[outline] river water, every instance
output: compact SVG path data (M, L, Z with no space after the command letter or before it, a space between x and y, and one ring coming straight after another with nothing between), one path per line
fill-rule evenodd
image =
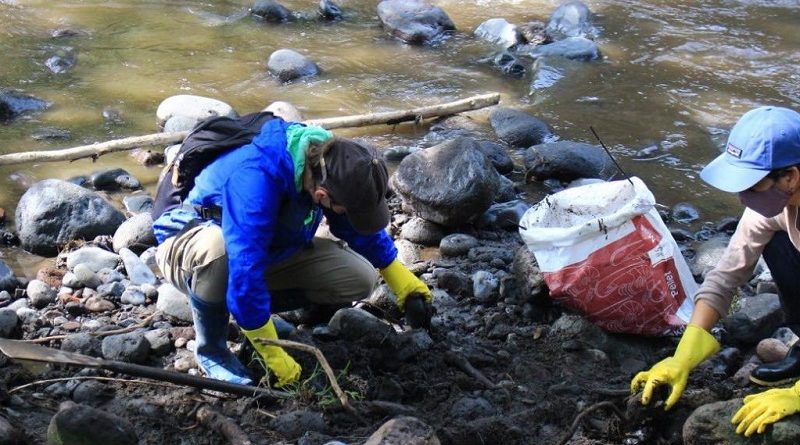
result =
M749 108L767 103L800 109L800 0L659 0L655 1L601 0L585 2L593 12L603 60L582 64L551 87L534 89L530 72L521 79L506 77L484 60L498 49L473 37L471 32L486 19L500 17L517 24L529 21L546 21L561 1L526 0L430 0L449 14L459 31L443 43L433 47L407 46L388 36L378 23L376 1L338 0L346 15L343 21L327 24L316 19L317 0L282 0L300 19L282 25L258 22L245 13L252 1L84 1L0 0L0 88L11 88L52 102L49 110L0 125L0 154L61 148L156 132L155 111L160 101L175 94L194 94L224 100L242 114L260 109L277 99L292 102L310 119L410 108L491 92L502 93L501 105L522 109L546 121L561 138L595 143L588 126L596 128L625 170L644 179L663 205L686 201L699 208L703 222L740 213L736 198L707 187L697 176L703 165L719 153L731 125ZM17 199L32 182L53 177L63 179L100 169L122 166L139 178L148 190L153 191L158 169L141 167L126 154L114 154L91 160L0 167L0 206L6 209L12 222ZM324 71L317 79L282 85L266 74L266 59L279 48L293 48L314 60ZM396 127L374 127L336 131L343 135L365 137L380 148L424 144L425 129L406 124ZM67 50L76 55L76 66L64 73L52 73L44 63L50 56ZM36 260L14 251L0 250L5 260L24 269ZM68 130L68 139L37 139L43 131ZM53 37L60 30L74 31L71 37Z

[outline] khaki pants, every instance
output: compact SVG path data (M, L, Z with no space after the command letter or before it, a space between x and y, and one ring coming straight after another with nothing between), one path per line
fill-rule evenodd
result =
M311 303L327 305L339 305L366 298L376 285L378 276L374 267L364 258L343 243L329 239L316 237L313 241L313 247L302 249L286 259L269 267L264 277L272 297L272 311L276 312L297 309ZM228 262L221 228L213 224L195 227L178 236L171 237L157 248L156 261L167 281L186 293L192 293L206 302L217 303L225 301L228 281Z

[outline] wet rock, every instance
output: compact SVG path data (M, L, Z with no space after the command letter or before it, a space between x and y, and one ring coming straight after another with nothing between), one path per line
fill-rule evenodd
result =
M17 330L17 326L19 322L19 319L17 315L15 310L6 308L2 308L4 309L0 309L0 338L13 338Z
M345 308L336 312L330 320L328 324L331 330L338 335L347 340L359 341L367 345L377 346L394 334L391 326L373 315L363 310L356 308Z
M392 338L392 350L390 354L392 358L401 361L408 361L418 356L423 352L429 350L434 344L434 343L427 331L423 329L415 329L400 333Z
M59 246L76 239L92 239L99 235L111 235L125 219L124 215L95 193L65 181L50 179L36 183L23 194L17 206L15 219L19 237L24 249L36 254L48 256L56 254Z
M450 408L450 416L457 419L472 419L495 415L497 410L493 405L484 398L476 397L465 397L456 401Z
M295 79L309 77L318 75L320 71L319 67L309 59L296 51L289 49L281 49L272 53L268 59L267 66L270 74L278 78L283 82L287 82Z
M770 336L784 321L784 316L778 295L774 294L764 294L742 299L738 311L722 319L722 324L725 329L724 336L726 343L752 345L757 343L762 339Z
M498 190L498 176L494 168L472 139L458 138L410 155L401 162L391 180L392 186L406 203L412 207L419 216L433 222L446 226L457 226L473 220L485 211L491 203Z
M141 165L149 167L158 165L163 164L165 160L165 156L162 152L150 150L142 149L138 149L131 152L131 157L137 162Z
M740 387L745 387L751 384L750 379L749 380L752 371L762 364L756 357L752 357L749 361L745 362L739 370L738 369L731 378L732 382Z
M505 75L515 78L520 78L524 76L527 70L522 61L514 54L508 51L504 51L499 53L492 58L492 62L493 66Z
M52 418L47 431L48 445L105 445L109 444L122 445L138 445L138 439L133 426L123 419L104 410L97 409L71 402L64 402L57 413Z
M555 178L565 182L580 178L593 178L608 179L618 172L616 167L602 148L590 144L568 141L558 141L534 146L525 152L525 166L531 176L539 181L551 178Z
M548 137L552 135L546 123L522 111L504 107L495 107L489 116L490 124L499 138L513 147L521 148L525 148L542 143Z
M490 272L483 270L479 270L472 275L471 280L473 284L473 295L478 302L483 303L489 303L497 300L499 293L499 281L497 277Z
M137 179L133 177L125 170L121 168L114 168L95 172L90 175L89 180L93 188L97 190L107 190L111 191L120 189L121 188L132 190L138 189L142 186Z
M105 358L111 360L115 360L132 363L143 363L147 358L150 348L148 341L141 332L132 332L123 334L107 336L102 341L102 353Z
M144 333L144 335L150 346L150 352L156 356L163 356L168 354L172 349L172 343L169 330L167 329L154 329Z
M102 281L98 275L93 271L91 267L84 263L79 263L74 268L70 280L74 277L74 282L70 281L70 284L64 284L76 288L81 286L95 289L102 284Z
M716 228L717 232L725 233L730 236L734 233L738 225L739 219L735 217L724 217L717 223Z
M150 213L153 207L153 198L147 194L141 193L140 194L128 195L123 198L123 203L127 211L131 214L136 215L142 213Z
M44 127L36 130L31 136L31 138L38 141L45 140L65 140L71 138L71 132L68 130L59 128L51 127Z
M26 293L32 306L38 309L42 309L49 304L55 301L56 295L57 294L56 290L52 288L42 281L36 280L32 280L27 284Z
M466 255L470 249L479 245L478 239L469 235L457 233L448 235L440 241L439 248L442 255L447 256L459 256Z
M51 56L45 61L45 66L52 72L58 74L67 72L74 67L77 61L77 56L73 47L63 47L61 48L56 48Z
M424 139L438 143L461 136L477 138L485 133L485 127L470 116L461 114L454 115L436 119L430 126L430 131Z
M158 294L157 309L168 315L187 322L192 322L192 316L187 297L181 291L170 284L166 283L158 287Z
M303 410L282 414L271 421L271 428L289 440L296 440L306 432L311 431L324 433L326 429L325 421L321 413Z
M675 241L679 243L689 243L695 240L694 234L686 229L674 228L670 228L670 232Z
M4 417L0 415L0 444L5 445L24 445L28 443L23 434L23 433L14 426Z
M319 12L322 18L329 21L336 20L343 18L343 14L341 8L337 4L330 0L320 0L319 7Z
M520 37L520 42L532 46L550 43L554 40L551 35L546 29L546 25L542 22L536 21L532 21L517 26L517 31Z
M476 226L480 228L487 228L511 230L515 231L518 230L519 222L525 213L531 206L526 202L522 200L516 200L507 202L494 204L476 221Z
M521 49L520 52L525 54L533 58L550 57L561 57L572 60L589 61L598 59L602 56L598 46L594 41L581 37L570 37L555 42L530 48Z
M427 246L431 246L438 245L441 240L445 235L444 229L440 226L432 222L426 220L422 218L414 217L403 225L400 236L403 238L415 243Z
M492 141L480 140L478 143L478 147L491 162L497 171L499 173L503 175L511 173L514 169L514 165L513 161L506 151L506 147L501 144Z
M471 295L472 285L470 280L470 276L457 270L438 268L433 270L433 275L436 280L437 287L445 290L452 294L456 294L468 296Z
M440 442L433 428L415 417L404 416L395 418L386 422L365 441L364 445L393 445L398 444L421 445L439 445Z
M0 91L0 121L14 118L24 113L31 112L38 112L47 109L51 104L35 97L12 91Z
M383 151L383 155L385 160L395 162L403 161L402 160L409 155L417 152L422 150L424 150L420 147L398 146L400 147L390 147Z
M516 26L508 22L502 18L494 18L486 20L475 29L474 34L477 37L488 42L499 45L505 48L509 48L519 43L519 37Z
M154 286L157 282L157 279L155 275L141 260L136 254L127 248L124 248L119 251L129 278L132 284L137 285L149 284Z
M168 98L161 102L156 111L157 122L160 127L163 127L166 121L175 116L179 115L191 118L198 122L209 117L220 116L237 117L237 114L230 105L218 100L194 95L176 95Z
M771 445L788 445L800 442L800 416L789 416L777 422L762 435L753 436L749 438L736 434L735 429L730 420L742 405L742 398L713 403L701 406L692 413L683 425L683 442L687 445L716 444L739 445L753 444L755 439Z
M98 247L90 246L86 246L78 249L69 253L66 262L67 268L74 271L75 267L79 264L83 264L93 271L98 273L101 269L108 268L113 269L118 265L121 259L117 254Z
M552 87L562 79L568 76L576 67L579 62L575 62L561 57L547 57L543 56L537 58L532 65L532 80L530 85L530 89L532 93Z
M472 261L480 261L488 263L495 263L500 260L503 264L508 264L512 263L514 257L514 253L511 249L489 246L478 246L470 250L467 257Z
M0 291L6 291L13 292L17 285L17 279L12 271L4 261L0 258Z
M61 344L61 349L68 352L72 352L95 357L102 357L102 343L99 337L94 336L87 333L68 334Z
M183 115L174 115L165 122L163 131L169 133L173 132L190 131L199 122L197 118ZM166 163L171 162L165 152ZM179 144L172 147L179 147Z
M699 365L699 369L704 367L710 370L712 374L724 379L734 374L742 365L742 352L738 348L732 347L726 347L706 361Z
M693 275L703 277L718 264L722 257L729 241L728 237L722 236L717 236L695 245L696 254L694 260L689 264L692 271Z
M378 5L377 10L380 21L391 34L407 43L423 45L435 43L442 39L451 31L455 31L455 25L442 9L419 0L383 0Z
M569 1L558 7L553 13L547 25L546 30L551 34L559 38L593 35L594 31L591 22L591 12L587 6L581 1Z
M765 363L777 362L783 359L789 351L789 347L780 340L773 338L768 338L760 341L757 346L756 351L757 356Z
M251 14L265 21L273 23L281 23L289 21L292 16L291 11L279 3L273 0L257 0L254 5L250 9Z
M109 125L118 125L124 123L124 116L120 110L110 106L108 106L103 108L101 114L105 123Z
M674 221L686 224L690 223L699 219L699 212L692 204L683 202L677 204L672 208L671 213L671 217Z
M271 112L276 116L280 117L287 122L303 122L304 120L302 113L292 103L281 101L277 101L272 103L263 110Z

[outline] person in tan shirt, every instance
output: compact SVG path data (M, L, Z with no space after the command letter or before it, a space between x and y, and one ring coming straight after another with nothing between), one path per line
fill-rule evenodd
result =
M720 318L728 313L735 290L749 279L762 253L778 287L788 326L795 329L800 325L800 232L798 217L800 202L800 113L783 107L759 107L745 113L732 129L724 152L701 171L701 178L716 188L737 194L746 208L734 234L720 262L707 276L694 298L695 310L674 354L635 376L630 384L633 393L643 389L641 403L649 404L655 388L661 385L670 385L671 391L665 403L665 409L669 409L677 402L686 386L690 371L721 348L709 331ZM732 418L737 433L747 436L765 431L768 426L787 416L800 412L800 380L791 387L771 390L746 397L743 405ZM754 370L750 380L763 385L776 385L800 378L800 346L793 346L783 361L773 365L764 365Z

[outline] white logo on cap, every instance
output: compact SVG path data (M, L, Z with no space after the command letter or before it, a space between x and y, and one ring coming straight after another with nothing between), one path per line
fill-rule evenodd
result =
M737 158L741 158L742 152L742 150L734 146L733 144L729 143L727 146L726 152L731 155Z

